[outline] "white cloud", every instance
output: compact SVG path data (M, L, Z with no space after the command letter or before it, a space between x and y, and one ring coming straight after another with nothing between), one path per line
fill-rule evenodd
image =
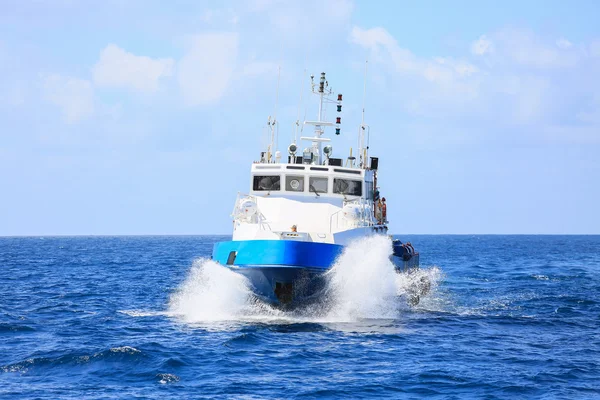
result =
M485 35L481 35L479 39L473 42L471 46L471 52L472 54L480 56L494 52L493 51L493 44Z
M469 76L478 72L478 68L472 64L465 61L458 61L448 57L437 57L433 59L437 64L446 66L456 73L456 75L462 77Z
M556 41L556 45L560 48L563 49L567 49L572 47L572 43L566 39L565 38L561 38Z
M558 40L537 35L530 31L508 28L481 36L470 45L463 57L459 54L452 57L421 57L400 46L394 37L381 27L366 29L356 27L352 30L350 41L370 50L370 61L380 65L372 70L378 69L383 77L382 90L393 94L395 105L410 114L448 120L468 120L474 125L482 123L495 127L499 124L510 125L506 132L517 132L516 126L523 126L528 135L540 135L551 140L557 140L557 132L568 134L568 126L579 130L582 140L598 140L600 107L591 100L600 89L595 78L600 71L600 65L593 57L600 54L600 41L577 47L564 38Z
M175 63L173 59L169 58L161 59L154 59L144 56L137 56L124 50L113 44L109 44L101 53L99 62L92 68L93 81L96 86L101 87L126 88L144 92L152 92L157 90L161 79L172 75Z
M450 57L436 57L431 59L418 57L409 50L400 47L396 40L383 28L379 27L366 30L358 27L353 27L350 38L352 42L371 50L371 57L377 61L382 61L389 57L395 69L399 72L406 74L416 75L429 81L442 85L452 85L478 72L478 68L467 61L461 60L456 60Z
M467 60L451 57L421 57L414 54L409 50L401 47L393 36L388 33L384 28L378 27L370 29L363 29L359 27L354 27L351 32L350 40L370 51L369 57L370 61L381 65L387 76L382 86L386 87L388 93L393 93L396 105L411 114L438 117L454 117L457 113L477 107L475 100L479 97L481 81L481 73L479 68Z
M544 69L559 68L567 68L575 66L579 60L580 54L572 49L569 42L565 40L560 42L553 43L548 40L544 40L528 30L508 28L500 31L493 35L495 44L498 49L496 61L500 62L509 61L513 63L524 67Z
M368 29L364 29L354 26L351 32L350 41L370 50L372 59L376 61L381 61L387 57L391 58L394 66L398 71L407 72L413 72L419 69L415 57L409 50L401 48L396 41L384 28L378 27Z
M90 116L94 113L94 94L92 85L90 81L72 77L67 77L55 74L44 78L43 86L46 99L53 104L61 108L65 122L72 124L80 121Z
M369 29L364 29L354 26L351 32L351 41L363 47L374 49L378 47L378 46L389 47L397 46L397 42L387 31L387 30L381 27L377 27Z
M190 46L188 51L178 63L177 78L184 102L187 106L196 106L213 104L219 101L227 89L235 69L238 55L238 35L234 33L212 33L196 35L190 38Z
M471 53L476 56L487 55L487 61L495 63L519 65L530 68L564 68L573 67L583 55L570 41L563 37L553 42L539 37L529 30L524 29L506 28L488 35L483 35L471 44Z

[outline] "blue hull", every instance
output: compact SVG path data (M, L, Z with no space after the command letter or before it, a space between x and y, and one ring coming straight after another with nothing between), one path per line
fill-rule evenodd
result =
M246 276L253 286L256 295L275 304L296 304L310 301L320 293L325 284L324 273L335 264L336 260L343 250L343 246L334 244L298 241L276 240L249 240L245 241L230 241L216 243L213 248L212 259L238 273ZM418 253L408 258L406 254L396 254L389 257L400 272L418 266L419 261Z
M219 242L214 245L212 259L247 277L252 284L257 295L273 303L280 303L301 302L309 299L321 290L323 286L323 273L333 266L337 257L343 252L343 246L334 244L309 242L278 240L251 240L247 241L235 241Z

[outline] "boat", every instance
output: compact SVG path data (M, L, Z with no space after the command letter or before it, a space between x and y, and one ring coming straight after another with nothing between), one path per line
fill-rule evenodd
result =
M300 141L308 144L300 151L296 133L284 159L275 146L276 118L268 118L270 141L258 160L252 163L250 171L250 189L245 193L238 193L232 214L233 224L232 240L219 242L214 245L211 259L248 279L256 296L275 305L289 306L313 300L319 296L326 283L325 274L334 264L346 246L358 239L373 235L389 235L385 198L380 196L378 178L379 158L369 156L368 137L371 128L364 123L364 106L362 122L358 128L359 144L356 158L350 149L347 159L334 157L330 138L325 134L330 129L340 136L343 94L333 94L325 73L321 73L317 83L311 75L311 91L319 98L318 119L295 123L296 127L310 127L314 132L312 136L301 136ZM419 253L415 251L411 244L393 240L393 253L389 256L398 273L407 273L419 267ZM334 121L324 121L325 106L334 106L337 113Z

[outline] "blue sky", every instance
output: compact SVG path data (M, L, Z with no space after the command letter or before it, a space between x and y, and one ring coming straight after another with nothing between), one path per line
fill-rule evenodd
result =
M281 65L281 87L278 111L280 149L285 149L292 138L304 70L316 74L325 70L335 91L344 93L343 134L334 140L334 149L340 157L355 143L362 99L364 60L369 60L366 118L371 127L371 154L380 157L382 192L388 200L393 233L600 233L600 4L594 1L540 1L491 3L470 1L375 2L343 0L294 2L266 0L232 2L172 1L102 1L1 1L0 7L0 235L101 234L195 234L230 233L230 214L236 193L249 188L249 166L263 148L266 118L274 113L277 70ZM316 107L305 92L300 114L316 115Z

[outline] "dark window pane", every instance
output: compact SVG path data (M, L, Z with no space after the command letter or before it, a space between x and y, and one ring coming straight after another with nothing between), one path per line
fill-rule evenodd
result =
M327 193L328 189L327 187L328 183L328 178L324 178L310 177L309 180L309 184L310 192L325 193Z
M362 181L344 179L338 178L334 178L334 185L333 192L335 193L348 195L355 196L362 196Z
M253 185L253 191L280 191L280 176L254 176Z

